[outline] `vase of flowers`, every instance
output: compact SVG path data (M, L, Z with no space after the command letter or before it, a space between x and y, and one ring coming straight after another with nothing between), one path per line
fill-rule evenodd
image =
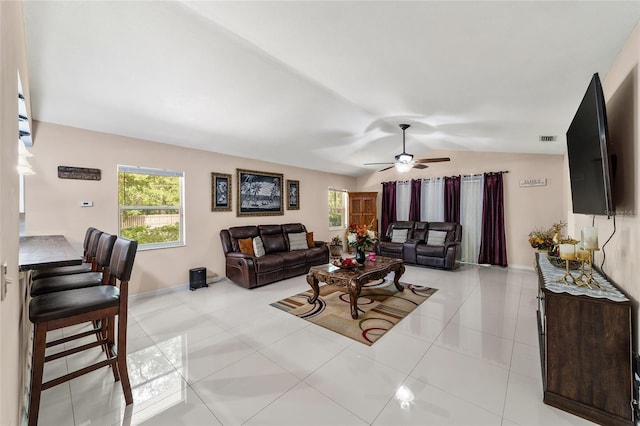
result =
M349 229L347 240L349 246L356 248L356 262L363 264L365 260L365 251L367 247L371 245L377 240L374 232L368 229L366 225L355 226L352 224Z

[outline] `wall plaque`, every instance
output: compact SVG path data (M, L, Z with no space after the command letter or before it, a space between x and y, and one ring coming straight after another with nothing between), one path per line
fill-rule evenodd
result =
M528 179L521 179L519 182L519 186L522 187L546 186L546 178L530 178Z
M58 166L58 177L62 179L69 179L92 180L101 180L101 169L87 168L76 167L66 166Z

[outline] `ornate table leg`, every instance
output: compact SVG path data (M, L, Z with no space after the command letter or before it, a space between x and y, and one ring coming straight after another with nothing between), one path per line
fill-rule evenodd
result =
M307 282L311 287L313 291L313 296L308 297L308 303L311 304L315 303L319 295L319 284L318 286L319 281L318 280L313 272L312 272L308 274L306 278Z
M355 280L350 280L348 284L347 283L347 288L349 293L350 301L351 315L353 319L358 319L358 314L357 301L360 294L361 285L354 281Z
M394 279L394 284L397 290L400 291L404 291L404 287L399 282L400 278L403 274L405 272L405 268L404 264L401 264L399 268L395 270Z

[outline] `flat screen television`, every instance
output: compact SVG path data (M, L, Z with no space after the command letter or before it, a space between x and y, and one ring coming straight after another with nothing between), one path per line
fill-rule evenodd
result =
M608 135L606 109L602 88L598 73L592 76L591 81L566 134L573 208L573 212L577 214L602 215L609 217L614 214L608 148Z

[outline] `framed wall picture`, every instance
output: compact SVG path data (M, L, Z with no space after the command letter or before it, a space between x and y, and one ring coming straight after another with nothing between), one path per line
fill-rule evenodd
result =
M237 216L260 216L283 215L283 174L237 169L238 194L237 195Z
M232 176L229 174L211 173L211 188L212 198L211 211L232 211L231 198Z
M300 210L300 189L298 180L287 180L287 198L288 202L287 207L288 210Z

